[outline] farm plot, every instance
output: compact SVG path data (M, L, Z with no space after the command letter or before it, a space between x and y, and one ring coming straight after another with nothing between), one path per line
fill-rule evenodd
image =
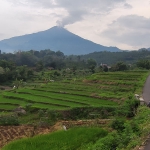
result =
M5 145L9 143L9 142L17 139L24 138L32 137L34 132L34 135L44 134L57 130L54 128L39 128L35 130L33 126L21 125L23 126L0 126L0 148L1 148Z
M32 106L38 108L47 108L53 110L61 110L79 107L88 107L111 106L117 106L121 104L132 94L138 89L142 87L142 85L146 79L148 72L144 71L130 71L126 72L119 72L97 73L90 76L85 79L81 80L60 81L50 83L46 84L38 85L35 87L32 86L5 92L3 92L0 98L0 102L1 106L0 109L8 108L6 110L13 108L16 106L20 105L25 107L28 103L32 103Z
M49 149L54 150L59 150L63 149L64 150L68 150L83 149L87 144L96 142L97 139L105 137L109 133L105 130L97 127L94 128L88 127L79 127L81 128L76 128L70 129L66 132L67 131L60 131L54 132L50 134L37 136L32 138L20 139L22 140L15 141L9 144L2 148L2 150L11 150L9 149L16 150L20 150L20 149L24 150L28 149L29 150L35 150L33 149L40 150L42 149L47 150Z

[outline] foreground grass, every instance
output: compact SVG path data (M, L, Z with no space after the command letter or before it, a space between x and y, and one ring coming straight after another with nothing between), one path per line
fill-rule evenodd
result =
M45 150L96 150L132 150L136 147L140 146L144 141L148 135L150 130L150 118L149 120L150 109L145 106L141 106L137 109L137 113L135 117L134 117L130 120L126 120L126 118L119 118L115 119L118 120L115 124L117 128L113 128L114 127L109 125L112 129L109 133L105 130L97 127L91 127L73 128L66 131L58 131L51 134L38 136L31 138L23 139L12 142L4 147L3 148L2 150L34 150L32 149L40 150L42 149Z
M83 149L84 145L85 145L86 148L86 144L91 143L95 143L96 141L97 140L106 136L107 135L107 131L97 127L87 128L88 127L84 127L80 128L76 128L70 129L66 131L61 131L55 132L51 134L45 135L37 136L33 138L23 139L12 142L1 149L4 150L45 150L79 150Z

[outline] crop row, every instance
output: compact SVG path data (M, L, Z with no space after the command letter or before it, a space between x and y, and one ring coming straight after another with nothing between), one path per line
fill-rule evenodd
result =
M101 91L100 89L88 91L84 91L83 93L83 91L69 90L65 89L62 91L58 88L59 89L55 88L57 89L42 87L44 88L37 88L34 90L43 91L54 93L56 94L57 92L57 94L62 93L68 95L66 94L71 95L77 96L76 95L80 96L89 97L93 97L97 98L96 97L101 99L105 99L109 100L109 98L111 98L118 99L118 100L122 97L127 97L128 95L128 94L124 92L124 94L120 92L115 91L117 90L117 89L113 91L105 90L104 92L103 90Z
M112 102L108 100L101 99L97 97L98 98L94 98L90 96L82 96L74 95L66 93L62 93L58 92L57 95L55 90L55 93L50 91L47 91L47 92L43 90L44 91L40 90L40 92L36 88L35 90L23 89L18 91L19 93L23 93L35 95L40 95L38 96L45 97L55 99L63 100L67 101L74 102L87 106L85 105L95 106L105 104L105 105L108 104L106 105L110 104L117 105L117 103Z
M112 86L97 84L88 84L80 85L80 86L72 84L73 85L67 84L48 84L48 85L43 87L45 90L49 88L50 89L54 90L58 91L56 90L65 91L74 91L78 92L76 91L83 93L91 93L100 92L98 91L106 93L108 91L112 91L112 92L116 91L116 86ZM129 86L131 87L127 86L128 87L124 86L117 86L118 92L128 92L132 91L133 87Z
M32 103L32 106L38 108L48 108L52 110L57 110L55 109L60 110L58 109L62 110L67 108L66 107L54 105L41 103L36 102L28 100L20 99L17 97L18 98L12 97L6 97L0 96L0 110L12 110L19 106L21 106L25 107L28 103Z
M134 72L132 71L130 72L100 73L94 74L82 81L82 80L59 81L46 84L41 84L43 85L38 84L33 88L32 84L29 87L21 88L10 91L4 92L2 97L0 95L0 102L1 106L0 109L3 107L9 110L19 105L23 106L25 107L28 103L32 103L33 107L42 108L48 108L53 110L57 109L62 110L72 108L81 107L85 107L112 106L117 106L127 99L129 95L135 91L142 83L148 72L138 72L140 71Z
M83 107L90 106L107 105L117 105L117 103L106 100L103 100L95 98L85 97L86 98L79 96L81 97L71 96L67 97L68 94L64 94L60 93L60 94L46 92L44 91L35 91L32 93L30 89L30 93L26 91L26 94L22 93L16 93L8 92L4 94L4 96L5 98L18 99L26 101L32 103L37 103L48 104L61 106L66 107Z

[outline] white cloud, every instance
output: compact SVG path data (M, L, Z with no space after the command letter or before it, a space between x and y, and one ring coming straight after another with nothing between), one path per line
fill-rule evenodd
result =
M101 35L106 37L110 39L109 40L116 42L118 42L121 44L125 44L129 45L133 47L138 47L136 46L143 47L147 46L146 47L150 46L149 40L150 38L150 18L146 18L142 16L133 15L129 15L127 16L123 16L119 18L115 21L109 25L107 29L101 33Z
M0 0L0 28L1 26L0 35L0 40L14 36L26 34L35 32L45 30L54 26L58 24L65 27L70 31L82 37L93 41L102 45L111 46L116 46L123 49L131 49L149 46L147 40L145 37L149 38L149 24L150 12L149 14L150 6L149 0L140 1L142 0L78 0L73 1L69 0L4 0ZM138 42L135 41L136 38Z
M84 16L92 14L100 14L103 12L109 12L116 7L117 7L117 5L125 2L127 0L104 0L106 1L100 0L92 0L94 1L88 0L84 1L78 0L73 1L69 0L38 0L40 1L34 0L6 0L10 2L11 2L14 7L22 6L26 7L51 9L57 8L61 9L61 8L65 9L67 13L63 13L65 14L59 18L56 22L59 25L64 26L70 24L72 24L78 21L80 21L84 19ZM129 7L131 5L127 4L125 4Z
M92 0L94 1L88 0L84 1L84 2L80 0L73 1L67 0L56 0L57 5L64 8L68 11L68 15L61 18L56 22L58 22L63 26L70 24L72 24L78 21L83 20L84 20L85 17L89 15L100 15L105 12L109 12L116 7L117 7L117 3L118 4L125 2L125 0L105 0L107 1L99 0Z
M131 9L132 7L130 4L126 3L124 4L124 8Z

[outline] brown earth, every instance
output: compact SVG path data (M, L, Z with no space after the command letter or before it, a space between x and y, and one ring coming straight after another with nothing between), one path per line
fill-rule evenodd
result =
M88 120L70 121L61 121L57 122L54 126L48 127L37 127L29 125L11 126L0 126L0 148L1 148L5 145L14 140L23 138L28 137L26 138L32 137L36 135L46 134L59 130L63 130L63 126L67 127L66 128L66 129L77 126L89 126L102 125L109 124L107 123L111 121L110 119L98 119L94 120Z
M13 87L7 86L0 86L0 90L11 90L12 88Z
M40 127L36 128L33 126L24 125L18 126L0 126L0 148L1 148L5 145L14 140L27 137L32 137L36 135L45 134L47 134L54 131L62 129L61 124L60 126L58 122L57 124L56 124L52 127L43 127L45 128Z

